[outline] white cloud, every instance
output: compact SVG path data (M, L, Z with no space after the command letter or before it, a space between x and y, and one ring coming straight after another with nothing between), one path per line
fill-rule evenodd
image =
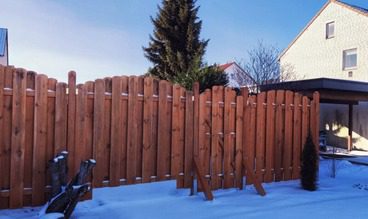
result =
M108 76L126 74L143 74L149 65L143 55L141 40L131 32L129 32L123 28L117 29L105 26L94 25L93 21L87 22L83 20L76 14L54 1L38 0L19 0L15 1L11 0L4 0L0 6L1 21L0 25L9 29L9 46L10 64L38 72L43 73L62 81L66 81L66 75L69 70L76 70L78 82L82 82ZM146 66L141 64L146 62Z

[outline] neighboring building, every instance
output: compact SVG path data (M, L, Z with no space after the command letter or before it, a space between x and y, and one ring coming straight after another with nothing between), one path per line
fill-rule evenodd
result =
M245 70L240 67L236 62L231 62L226 64L220 65L218 66L220 70L224 71L228 76L229 80L229 87L239 88L242 87L247 86L249 85L249 81L251 78L245 71Z
M311 79L322 78L341 79L348 80L342 83L349 83L349 81L362 82L368 82L368 9L366 9L336 0L329 0L301 32L281 54L279 58L281 66L286 65L292 66L294 71L298 78ZM331 95L337 95L345 100L339 101L325 102L322 96L320 111L320 130L324 130L327 134L327 144L336 146L368 150L368 103L365 98L357 101L347 92L333 93L332 91ZM358 84L353 88L359 90L359 86L367 86ZM300 81L296 83L304 83Z
M329 0L323 7L283 52L280 56L280 65L291 65L299 78L309 79L322 77L340 79L360 81L368 81L368 10L357 6L352 5L336 0Z
M7 65L9 64L8 53L8 33L7 29L1 28L0 29L0 64L3 65Z

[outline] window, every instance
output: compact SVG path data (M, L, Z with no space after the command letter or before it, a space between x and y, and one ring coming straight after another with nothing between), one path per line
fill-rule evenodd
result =
M329 39L334 37L335 33L335 22L330 22L326 24L326 39Z
M356 68L357 66L357 49L351 49L349 50L344 50L343 53L343 67L344 71L346 69Z

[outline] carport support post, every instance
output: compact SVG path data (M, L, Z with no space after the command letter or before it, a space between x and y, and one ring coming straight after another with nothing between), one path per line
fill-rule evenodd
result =
M348 131L348 151L351 151L352 149L353 144L352 139L353 141L352 137L353 121L353 104L349 104L349 110Z

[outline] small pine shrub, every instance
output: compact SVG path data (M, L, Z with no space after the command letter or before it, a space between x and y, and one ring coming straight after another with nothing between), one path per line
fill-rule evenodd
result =
M312 137L310 131L309 132L306 141L306 142L303 149L301 161L301 184L303 189L311 191L315 191L317 188L317 161L318 157L316 147L314 143L313 142Z

